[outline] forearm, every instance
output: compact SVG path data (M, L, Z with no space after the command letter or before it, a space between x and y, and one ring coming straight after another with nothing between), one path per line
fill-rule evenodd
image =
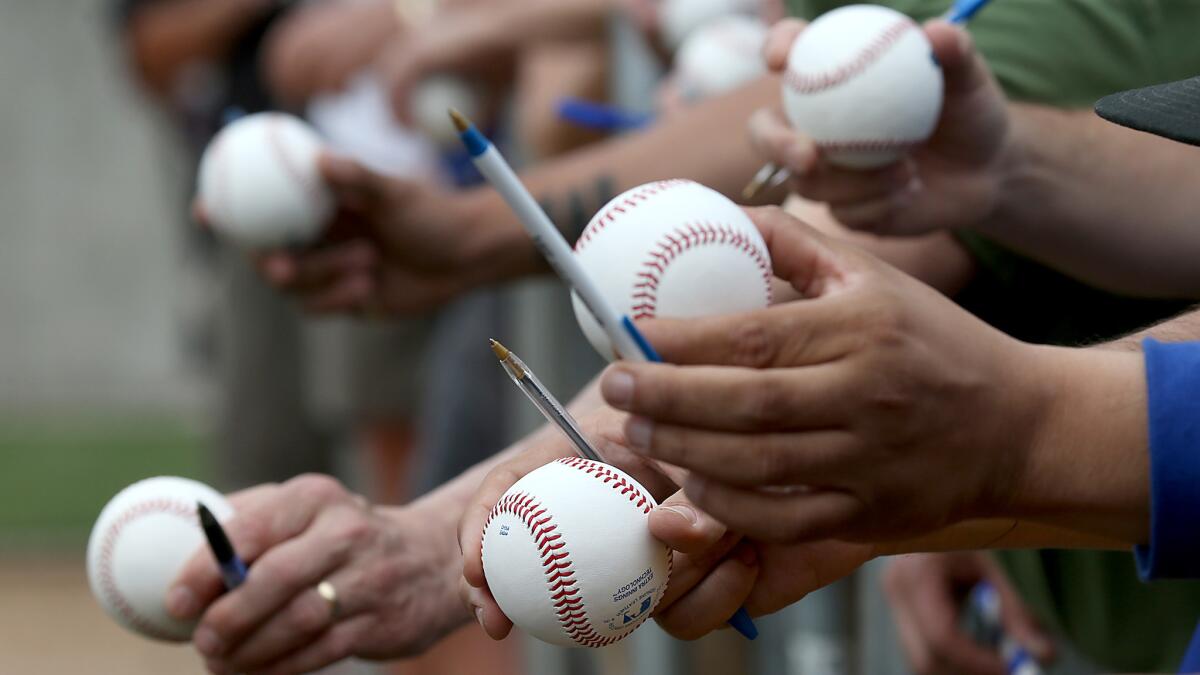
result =
M614 9L614 0L512 0L490 5L493 15L492 20L497 29L496 33L516 48L537 41L574 41L588 39L602 39L606 34L608 13Z
M1058 548L1101 550L1126 550L1131 547L1128 542L1034 522L1010 519L980 519L961 522L923 536L907 540L874 545L873 556L959 551L1013 549Z
M740 131L714 134L713 129L741 129L752 111L778 97L778 81L774 78L764 78L726 96L710 99L642 132L628 134L542 164L522 174L522 179L568 239L573 242L596 211L617 194L643 183L668 178L689 178L729 195L737 195L760 163ZM478 257L501 262L495 270L498 278L511 278L546 269L513 214L493 189L481 188L463 196L463 217L484 228L475 242Z
M1200 173L1200 151L1147 134L1128 130L1101 120L1090 111L1064 111L1030 105L1012 105L1013 128L1002 172L1004 176L996 209L977 229L1003 244L1094 285L1129 294L1188 297L1200 295L1200 217L1200 194L1186 179Z
M272 7L274 3L254 0L242 1L176 0L169 2L155 3L140 9L130 18L127 33L130 49L142 78L149 87L161 94L167 94L175 77L182 68L194 62L219 60L225 56L234 43Z

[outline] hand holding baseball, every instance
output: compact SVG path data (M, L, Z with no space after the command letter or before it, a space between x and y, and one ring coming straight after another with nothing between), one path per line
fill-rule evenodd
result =
M399 314L429 310L470 287L488 280L501 262L489 252L492 237L471 230L488 224L465 217L464 207L470 200L463 194L453 196L433 185L383 176L350 159L323 154L318 167L337 204L337 218L321 242L305 251L274 251L259 257L259 268L268 283L299 296L309 310L317 312L352 312L370 309Z
M682 365L620 363L609 368L602 380L602 393L610 405L636 415L626 423L625 436L635 453L689 470L683 489L692 502L731 529L760 541L785 542L832 537L875 542L923 533L1002 504L1008 491L1025 475L1028 442L1046 408L1046 394L1034 380L1038 355L971 316L931 289L849 245L828 239L777 209L750 210L768 245L777 276L791 283L805 299L738 315L682 321L646 321L644 332L668 362Z
M453 603L457 553L444 509L432 504L426 509L421 503L402 509L373 509L328 476L302 476L280 485L263 485L233 497L239 514L225 525L234 548L251 566L246 582L235 590L226 593L210 552L200 551L181 572L168 599L168 609L175 617L201 619L192 640L213 673L262 672L285 674L308 672L353 655L365 658L394 658L419 651L466 619ZM337 592L336 606L320 595L315 587L327 580Z
M779 109L760 109L748 122L752 143L764 157L793 171L792 188L805 198L828 203L834 216L850 228L888 235L912 235L939 229L967 227L987 216L994 207L1008 159L1009 120L1004 97L965 31L938 20L922 27L944 76L944 100L932 136L900 162L877 169L855 170L835 166L825 159L813 138L797 132ZM784 20L772 28L764 52L769 70L782 73L787 67L789 50L806 25L798 20Z
M675 550L670 583L656 609L657 619L684 637L698 637L722 626L744 600L755 580L757 563L753 549L734 535L727 535L721 525L687 504L681 495L668 498L652 512L649 522L651 533ZM525 452L491 470L469 503L459 528L459 541L463 554L463 578L461 592L464 603L491 637L502 640L514 626L491 594L484 573L482 535L496 502L521 478L555 460L574 456L570 444L555 431L548 429L538 434ZM580 419L582 428L604 457L631 475L654 494L661 497L671 494L682 474L676 470L670 479L661 467L629 453L622 434L625 415L603 407ZM712 608L702 621L688 616L695 607Z

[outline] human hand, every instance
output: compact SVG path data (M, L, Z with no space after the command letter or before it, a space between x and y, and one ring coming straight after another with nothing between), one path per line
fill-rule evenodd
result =
M607 369L600 387L608 404L631 413L623 434L637 454L689 470L683 489L694 505L748 538L768 542L791 542L829 537L866 541L898 539L927 532L971 516L1003 515L1015 487L1024 484L1027 455L1052 396L1039 378L1047 361L1040 352L992 329L929 288L850 245L823 236L776 208L748 210L767 242L775 272L806 299L739 315L645 322L644 332L669 364L616 363Z
M319 93L342 89L353 76L372 63L389 38L397 33L400 27L393 5L387 0L352 1L333 0L302 5L275 24L264 39L261 61L262 72L267 85L277 100L289 105L300 105Z
M701 512L689 506L679 493L657 506L650 518L650 530L677 551L668 587L656 610L656 616L680 635L698 637L721 626L740 605L753 586L757 564L754 549ZM459 544L463 554L463 576L460 591L464 603L491 637L502 640L513 627L487 588L482 561L482 534L488 515L501 496L524 475L556 459L574 455L571 445L556 430L541 431L525 452L491 470L467 505L459 530ZM628 452L622 432L625 415L604 407L580 418L581 427L606 460L624 470L660 499L675 491L679 472L666 469ZM707 609L703 617L688 618L690 610L700 607Z
M300 297L309 310L317 313L370 311L405 314L433 309L468 289L514 275L535 264L533 255L519 251L511 255L501 250L503 241L524 239L520 232L474 216L471 196L479 193L450 193L432 184L383 176L350 159L327 155L320 157L320 170L339 207L336 219L321 242L302 250L280 250L259 255L259 271L271 285ZM203 218L203 204L196 211Z
M332 478L309 475L278 485L261 486L232 498L238 514L224 526L235 549L251 567L244 585L226 593L209 551L201 551L185 566L168 596L168 612L181 618L202 617L192 639L211 673L251 672L278 675L308 672L351 656L373 659L386 659L416 653L468 619L455 601L458 556L453 539L453 510L427 500L406 508L372 509L362 498L348 492ZM316 586L325 579L337 590L337 606L333 607L317 593Z
M968 590L981 581L989 581L1000 596L1002 626L1006 634L1043 663L1053 658L1053 644L997 564L983 552L917 554L898 557L889 562L883 578L884 586L910 667L919 675L957 674L962 675L1004 675L1007 671L1005 661L998 652L977 643L960 628L959 609Z
M469 80L478 88L493 93L503 88L515 78L516 65L522 42L498 16L508 10L504 2L491 5L473 5L456 10L452 9L434 15L426 22L407 31L397 40L393 40L381 54L376 64L389 91L394 114L406 124L414 124L411 100L415 88L428 77L439 74L456 74Z
M828 203L835 218L849 228L887 235L915 235L939 229L968 227L983 220L996 208L1011 161L1010 126L1005 97L966 32L943 21L931 21L923 27L944 73L944 106L932 137L900 162L880 169L861 171L838 168L823 161L815 141L792 128L779 108L759 109L748 122L751 142L760 154L792 172L791 187L805 198ZM784 72L791 45L806 24L790 18L773 26L763 52L770 71Z

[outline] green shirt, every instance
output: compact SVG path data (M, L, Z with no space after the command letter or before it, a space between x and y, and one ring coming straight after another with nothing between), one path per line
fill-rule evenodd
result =
M1200 72L1200 0L994 0L968 24L977 45L1010 98L1060 107L1090 108L1096 99L1115 91L1194 76ZM1105 667L1121 671L1174 670L1200 615L1200 583L1180 582L1141 584L1129 554L1047 550L1011 552L1000 555L1023 594L1044 620L1068 636L1086 656ZM988 322L1022 340L1069 345L1082 344L1126 333L1182 310L1183 304L1123 298L1092 289L1015 254L969 231L959 236L978 261L980 273L958 301ZM949 0L893 0L881 3L922 20L941 15L949 6ZM794 14L809 18L847 3L833 0L792 0L789 4Z

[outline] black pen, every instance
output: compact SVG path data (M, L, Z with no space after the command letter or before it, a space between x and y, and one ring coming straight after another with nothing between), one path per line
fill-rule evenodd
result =
M218 563L223 581L227 589L232 590L243 583L247 574L247 567L240 557L235 552L224 530L209 509L202 502L197 502L197 507L200 523L210 548Z

